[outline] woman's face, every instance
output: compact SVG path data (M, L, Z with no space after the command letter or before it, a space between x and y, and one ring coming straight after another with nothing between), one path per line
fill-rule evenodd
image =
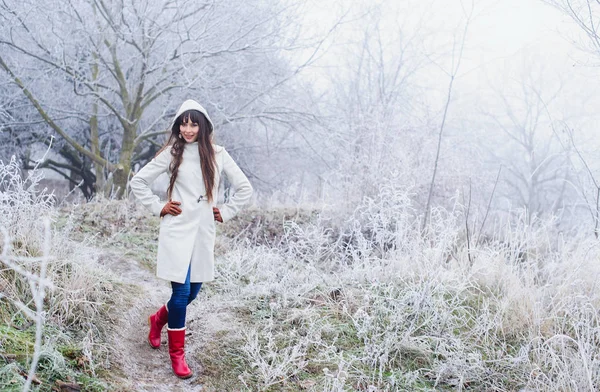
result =
M190 117L184 118L182 123L180 126L180 133L186 142L189 143L197 141L198 137L199 129L199 124L191 122Z

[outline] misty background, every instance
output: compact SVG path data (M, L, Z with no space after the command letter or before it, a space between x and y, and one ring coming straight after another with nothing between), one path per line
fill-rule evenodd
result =
M0 127L0 159L7 163L14 155L24 170L42 166L61 200L70 188L70 199L99 195L122 198L132 173L151 159L163 143L171 116L183 100L191 97L205 105L216 123L215 141L228 147L258 191L259 199L286 203L319 202L352 208L359 200L375 195L386 180L411 194L416 213L426 218L433 206L469 205L475 217L491 212L506 216L524 214L531 223L537 218L556 216L561 229L583 227L593 232L598 213L597 92L598 37L584 25L590 20L586 1L326 1L199 2L195 1L99 1L39 2L6 0L0 6ZM598 4L589 0L593 19L597 16Z

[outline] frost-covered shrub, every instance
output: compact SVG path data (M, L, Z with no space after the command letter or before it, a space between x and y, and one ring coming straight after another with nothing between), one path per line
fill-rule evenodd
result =
M51 319L67 327L80 327L89 323L93 323L103 305L109 297L112 286L108 275L97 266L98 253L83 243L76 243L70 237L74 222L68 216L60 228L56 227L57 215L52 194L37 188L39 180L43 177L40 171L32 170L24 179L15 159L7 164L0 163L0 225L4 230L1 244L5 263L10 262L13 267L0 271L0 288L4 296L30 306L32 299L30 285L23 274L14 269L21 268L24 273L36 274L40 272L42 256L46 258L45 274L48 280L53 283L54 289L48 292L45 299L45 314ZM49 254L43 255L44 242L49 235ZM49 233L45 233L45 222L50 222L52 226Z
M319 344L320 339L318 332L311 328L300 330L293 328L288 328L282 331L280 327L274 325L273 319L269 318L264 323L246 332L245 343L241 350L247 357L252 371L257 377L257 383L260 387L265 388L281 383L302 371L307 363L307 354L311 346Z
M347 216L327 209L310 222L285 222L285 239L277 246L253 246L242 239L233 242L218 262L219 282L212 300L232 300L249 311L248 332L242 338L241 354L249 366L244 375L246 388L264 390L278 383L297 383L297 388L313 391L367 390L376 391L418 390L596 390L600 385L600 325L598 315L600 299L597 289L600 249L594 239L557 234L552 220L538 222L533 226L518 218L510 222L494 221L488 237L480 241L473 238L466 244L464 210L458 206L453 210L433 208L429 228L424 232L405 192L388 183L375 197L366 198Z
M11 240L11 247L13 254L27 256L38 256L42 247L44 219L53 219L57 215L52 207L54 200L53 195L45 190L38 190L37 185L43 175L38 171L30 171L27 177L23 178L14 155L9 163L0 162L0 226L6 230ZM0 234L1 238L0 247L4 247L4 234Z
M7 165L0 161L0 267L0 327L3 332L0 336L0 343L10 346L6 353L17 356L29 369L29 376L25 382L20 375L14 379L15 369L9 365L0 369L0 378L4 380L13 379L24 383L23 388L28 391L34 376L51 379L74 374L57 346L66 342L82 352L83 356L88 359L87 373L93 375L95 366L92 356L99 352L93 342L103 325L97 320L106 310L102 309L110 298L112 287L109 277L97 266L97 254L84 244L74 242L70 235L74 223L69 217L58 225L58 216L52 195L36 188L42 174L35 169L23 178L14 157ZM57 341L57 331L66 329L71 335ZM27 330L33 322L33 333L16 331ZM75 336L86 333L78 338L77 343L72 342Z

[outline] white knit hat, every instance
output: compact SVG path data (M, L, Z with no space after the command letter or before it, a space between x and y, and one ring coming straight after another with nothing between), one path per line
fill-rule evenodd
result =
M214 125L207 112L205 108L197 102L193 100L189 99L184 101L178 110L171 123L171 128L178 117L183 113L188 110L196 110L200 112L205 116L208 121L210 125L212 130L214 131Z

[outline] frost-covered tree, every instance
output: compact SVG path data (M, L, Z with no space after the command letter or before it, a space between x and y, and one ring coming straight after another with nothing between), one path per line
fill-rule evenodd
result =
M560 106L555 103L562 93L562 85L552 86L544 83L541 73L530 70L519 80L503 85L503 89L496 91L495 104L487 103L482 113L489 123L483 127L481 144L486 147L494 166L502 168L500 194L512 207L525 210L528 223L543 214L559 214L573 199L573 189L570 185L572 172L569 162L569 152L559 138L556 131L554 121L561 118Z
M36 118L14 119L37 139L50 133L57 137L52 149L63 159L43 163L76 183L82 181L84 193L89 197L98 190L122 196L134 163L151 159L176 107L184 98L193 97L205 104L222 132L224 138L234 142L238 154L258 140L237 141L234 132L256 128L257 121L274 130L298 120L303 112L284 91L288 83L307 63L301 62L293 67L281 52L285 50L318 48L319 39L300 40L290 27L295 23L290 15L298 11L297 5L275 1L229 1L225 2L181 0L155 2L147 0L53 0L31 1L3 0L0 4L0 69L14 87L11 96L3 96L3 104L25 97L28 109L34 109ZM262 149L266 139L258 134ZM4 127L4 136L14 127ZM271 141L278 142L279 138L271 136Z
M600 235L600 166L596 158L598 145L594 121L592 134L587 136L584 128L572 121L562 123L564 137L564 143L575 151L576 157L572 162L578 175L574 182L584 201L585 208L589 211L593 224L593 231L597 239ZM573 21L583 35L580 39L573 40L574 45L588 55L584 64L597 68L600 57L600 2L596 0L544 0L549 4L561 11Z
M410 184L411 180L407 174L414 163L414 153L422 147L410 112L416 107L414 73L422 67L425 59L419 53L421 42L417 32L396 21L402 19L399 13L397 19L383 13L383 7L373 6L356 24L355 33L350 36L345 46L338 48L343 66L337 66L330 76L331 86L323 95L329 103L327 110L331 131L323 141L329 146L329 179L337 199L351 207L365 196L370 197L377 193L382 180L395 176L403 182L399 186ZM389 24L390 19L395 21L394 25Z
M591 62L597 64L598 58L600 58L600 33L598 24L600 20L600 1L596 0L544 0L544 2L556 8L570 18L584 35L584 39L573 41L579 48L597 59Z

